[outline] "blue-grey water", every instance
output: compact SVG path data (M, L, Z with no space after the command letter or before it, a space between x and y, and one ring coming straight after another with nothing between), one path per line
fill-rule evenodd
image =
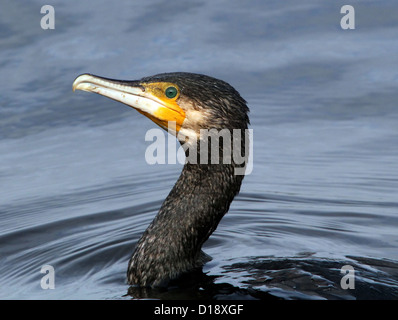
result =
M24 2L3 0L0 7L0 299L91 299L174 298L241 299L279 297L285 299L398 299L398 3L394 0L349 2L355 9L355 29L343 30L340 25L342 1L182 1L178 3L167 1L35 1ZM156 125L131 108L97 95L72 91L72 82L80 73L91 73L111 78L130 79L171 71L184 71L208 74L231 83L249 103L253 144L253 170L244 180L241 191L217 229L204 246L204 251L214 258L203 269L205 279L193 288L181 288L165 292L128 290L126 279L127 264L136 242L153 218L181 171L181 164L149 165L145 160L145 152L150 142L145 141L145 133ZM55 10L55 30L42 30L40 7L51 4ZM42 290L40 269L45 265L54 266L55 289ZM351 265L354 271L354 288L343 289L341 267Z

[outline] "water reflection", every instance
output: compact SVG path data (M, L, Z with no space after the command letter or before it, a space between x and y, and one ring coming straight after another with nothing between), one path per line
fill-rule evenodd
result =
M304 253L299 256L278 258L273 256L263 257L253 257L245 261L236 262L232 261L230 265L222 266L222 274L209 276L201 270L187 274L166 288L149 288L129 287L127 295L135 299L162 299L171 300L193 299L197 300L204 299L208 300L227 299L260 299L264 300L283 299L297 299L313 300L326 299L330 300L379 299L393 300L398 299L398 264L394 261L357 257L349 257L345 260L331 260L313 257L311 253ZM341 281L346 274L341 272L344 266L351 266L353 271L353 286L348 288L342 287ZM237 281L240 285L231 285ZM389 277L394 274L395 280Z
M129 287L127 295L134 299L151 299L174 300L223 300L227 299L246 300L258 300L256 299L269 300L278 299L277 297L253 288L242 288L234 286L226 282L215 281L220 277L218 276L210 276L206 274L201 270L197 270L197 271L184 275L179 279L175 281L166 288L142 288L133 286Z
M398 265L395 261L373 259L361 257L348 257L344 260L329 259L313 257L312 254L306 253L296 257L255 257L246 262L238 262L225 267L226 277L230 277L229 272L236 278L242 279L242 287L248 287L256 290L260 290L284 299L390 299L394 300L398 298L398 278L392 279L391 274L398 275ZM343 266L350 266L353 270L353 276L352 287L344 288L341 284L342 279L348 273L342 273Z

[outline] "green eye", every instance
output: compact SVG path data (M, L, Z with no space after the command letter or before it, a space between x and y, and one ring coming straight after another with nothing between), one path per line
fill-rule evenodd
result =
M176 97L176 96L178 92L176 88L174 87L168 87L165 92L165 94L167 97L171 99L172 98Z

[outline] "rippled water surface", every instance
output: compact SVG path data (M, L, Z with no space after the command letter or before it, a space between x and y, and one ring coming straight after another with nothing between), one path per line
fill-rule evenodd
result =
M55 30L41 30L40 25L42 1L31 1L22 5L15 1L2 1L0 13L0 229L0 299L125 299L136 298L243 299L398 299L398 39L398 4L394 1L352 1L356 15L356 29L343 31L340 26L342 2L308 1L254 1L248 6L239 1L189 1L173 7L167 1L85 1L79 4L53 1L56 14ZM77 75L87 72L112 78L129 79L170 71L187 71L207 74L230 82L249 103L253 143L253 171L244 180L241 191L217 229L204 246L204 251L213 257L200 274L194 276L190 286L178 286L167 291L129 289L125 277L128 260L137 241L155 215L181 171L181 164L150 165L145 162L145 133L155 125L130 108L100 96L72 91L72 82ZM40 285L42 265L52 265L55 271L55 290L43 290ZM341 267L351 265L355 272L355 289L343 289Z

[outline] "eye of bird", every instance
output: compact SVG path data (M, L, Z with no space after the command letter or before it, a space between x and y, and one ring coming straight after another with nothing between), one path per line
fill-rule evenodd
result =
M177 93L178 92L176 88L172 86L168 87L165 91L166 98L167 97L171 99L175 97L176 97Z

